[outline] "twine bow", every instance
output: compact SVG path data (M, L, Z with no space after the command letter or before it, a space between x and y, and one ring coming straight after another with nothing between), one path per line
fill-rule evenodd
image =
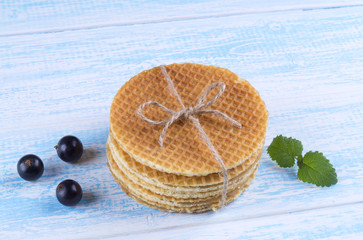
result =
M215 158L221 166L223 178L223 186L222 197L220 207L221 208L225 205L226 195L227 195L228 179L227 169L226 168L223 161L219 155L218 151L214 147L209 138L203 129L197 117L200 114L210 113L218 115L222 117L232 124L241 129L241 124L234 120L224 113L218 110L209 110L205 108L210 106L217 101L217 100L223 93L225 89L225 84L221 82L211 84L202 94L198 100L195 106L185 107L180 97L175 88L173 83L164 66L162 65L159 67L167 81L170 89L182 107L182 109L177 112L170 109L157 102L153 101L149 101L142 104L138 108L137 112L141 119L150 124L157 125L165 125L160 135L159 139L159 143L162 147L163 145L164 138L169 127L176 121L182 118L186 119L191 120L194 125L198 129L202 139L204 140L206 144L213 154ZM155 105L161 108L165 112L169 113L171 116L170 118L162 121L155 121L148 118L142 113L142 109L149 105ZM213 99L205 103L204 102L206 98L210 91L219 86L219 92L215 95Z

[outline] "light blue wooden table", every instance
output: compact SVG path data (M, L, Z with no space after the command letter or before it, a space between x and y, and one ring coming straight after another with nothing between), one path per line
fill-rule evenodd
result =
M363 239L363 1L282 0L168 1L49 1L31 0L27 1L1 1L0 6L0 232L0 239L250 239ZM305 150L321 150L337 169L339 183L331 188L320 188L298 181L296 177L297 168L282 169L270 160L264 149L258 173L250 188L240 197L221 211L194 215L165 213L140 205L125 195L114 181L106 165L105 144L109 126L109 107L116 92L129 78L141 71L158 65L172 63L193 62L226 67L252 83L266 102L270 115L266 143L269 144L274 136L281 134L301 139ZM61 137L68 134L76 135L83 141L86 151L81 161L76 164L68 164L59 160L53 147ZM66 207L59 204L55 197L55 186L66 177L77 180L83 186L84 196L78 207ZM18 158L29 153L38 154L45 162L44 176L34 183L23 181L15 171Z

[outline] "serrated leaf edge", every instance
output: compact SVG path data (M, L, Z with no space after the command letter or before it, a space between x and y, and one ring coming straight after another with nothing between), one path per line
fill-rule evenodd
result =
M281 134L275 137L274 137L271 143L267 149L267 152L272 160L276 162L280 167L285 168L289 168L294 167L297 161L297 157L300 157L298 156L291 156L290 153L286 152L288 155L294 159L293 164L290 166L283 166L279 163L278 159L275 159L271 156L270 151L271 147L272 149L272 144L276 138L281 137L284 139L290 140L294 140L300 142L301 146L302 144L301 141L291 137L286 137ZM278 149L279 148L273 147L274 148ZM303 146L302 145L302 150L303 150ZM285 143L287 142L285 141L284 141Z
M303 182L313 184L320 187L329 187L333 185L337 184L338 180L336 172L336 170L330 162L329 159L328 159L324 156L322 152L316 151L310 151L306 153L305 153L302 164L306 166L311 169L312 169L312 171L320 173L313 168L312 168L308 165L304 163L304 158L306 154L310 152L313 153L318 153L322 155L328 162L328 165L334 170L333 174L335 178L335 182L330 184L324 185L320 185L322 184L315 183L311 181L301 179L299 176L300 165L299 167L297 175L298 179L302 181ZM312 179L312 177L309 178Z

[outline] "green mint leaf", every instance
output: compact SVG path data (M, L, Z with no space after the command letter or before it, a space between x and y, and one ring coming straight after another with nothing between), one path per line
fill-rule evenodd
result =
M267 150L268 154L270 155L271 159L277 162L280 167L290 167L294 166L295 162L295 159L300 156L301 156L303 148L302 143L298 140L292 138L288 138L281 135L280 135L276 137L275 137L270 145Z
M324 157L322 153L318 152L314 152L310 151L311 152L307 152L303 158L303 162L299 166L298 174L298 178L304 182L312 183L318 186L329 186L333 185L337 183L337 175L334 168L330 163L328 159Z

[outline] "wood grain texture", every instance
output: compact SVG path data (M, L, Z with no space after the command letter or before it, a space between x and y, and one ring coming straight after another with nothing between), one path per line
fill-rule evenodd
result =
M292 9L303 9L307 10L317 8L330 8L363 5L363 0L333 0L329 1L321 0L304 0L306 1L292 0L287 1L279 0L274 0L270 1L260 0L251 1L245 0L228 0L222 1L204 0L192 1L194 0L178 1L151 1L139 0L135 1L115 0L108 1L108 0L81 0L77 1L69 0L44 1L40 0L34 0L30 1L0 1L0 36L4 36L28 33L51 32L89 28L97 28L106 26L123 25L143 24L153 22L158 22L173 21L187 19L194 19L203 17L236 15L241 14L249 14L259 12L277 11L281 12Z
M130 239L131 236L133 240L153 239L173 239L177 240L182 239L207 239L211 240L230 239L240 240L241 239L342 239L358 239L362 237L355 233L360 232L363 227L362 214L363 216L363 203L345 206L339 206L332 208L322 208L299 212L287 213L279 215L268 216L251 218L211 224L187 225L169 229L164 229L162 232L158 231L147 231L130 236L110 236L106 239ZM346 216L343 221L342 216Z
M288 11L284 13L267 13L138 25L4 37L0 37L0 107L1 111L0 126L0 239L38 238L45 239L103 238L107 237L144 238L146 233L155 239L171 235L180 239L187 238L195 234L201 238L217 236L231 239L293 236L297 238L309 238L309 231L317 237L346 236L354 238L362 235L363 165L361 158L363 154L363 83L361 79L363 66L363 6L309 11ZM305 150L321 150L337 169L339 183L331 188L319 188L299 182L296 178L296 168L280 169L264 152L258 174L249 189L233 203L219 212L191 215L167 213L153 210L136 203L125 195L114 181L106 166L105 147L109 124L108 114L112 98L120 86L138 72L159 65L174 62L195 62L226 67L248 80L258 89L268 108L270 116L267 145L277 133L302 139ZM79 164L66 164L58 159L53 148L61 136L73 133L84 142L86 153ZM25 153L35 153L44 160L46 169L43 177L33 184L22 180L16 174L16 162ZM82 185L85 195L80 205L71 208L60 206L55 197L56 184L66 178L73 178ZM322 226L312 224L309 220L322 221ZM298 226L296 234L291 228L295 222ZM340 229L330 218L342 223ZM211 235L202 235L207 230Z

